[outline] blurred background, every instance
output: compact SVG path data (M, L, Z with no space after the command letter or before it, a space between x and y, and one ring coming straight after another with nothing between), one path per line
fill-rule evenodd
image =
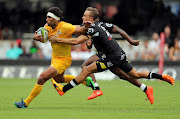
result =
M26 61L31 64L39 64L32 61L40 62L47 61L46 65L49 65L49 61L51 60L51 56L52 50L49 42L45 43L34 42L32 38L35 32L38 28L43 26L46 22L46 18L47 10L52 6L58 6L63 10L64 14L64 21L71 23L75 25L80 25L82 22L82 16L86 8L90 6L97 8L100 14L100 20L104 22L112 23L118 26L124 30L134 39L141 40L139 47L135 47L129 44L118 34L113 34L113 36L126 53L129 60L132 61L142 62L148 62L150 63L155 62L155 66L159 65L158 64L160 51L160 33L164 32L165 36L164 57L165 62L176 62L175 67L180 60L180 0L109 0L64 0L0 0L0 65L13 63L9 61L20 61L19 65L20 64L25 64ZM80 61L79 66L80 66L82 62L92 55L96 53L96 50L93 48L90 50L87 49L84 43L76 46L72 46L72 55L73 61ZM17 62L11 65L17 65ZM2 72L5 70L1 68ZM74 34L73 37L77 37Z
M165 54L165 60L169 60L176 61L180 60L179 46L174 45L179 43L180 35L180 0L113 0L109 1L99 0L78 0L74 1L70 0L7 0L0 0L0 36L1 50L0 59L17 59L21 58L44 59L51 59L51 47L47 47L50 43L41 44L43 43L33 42L32 37L34 33L38 28L43 26L46 22L46 14L48 9L52 6L57 6L61 8L64 12L64 20L75 25L82 23L82 16L87 6L95 7L99 10L100 16L101 21L112 23L117 25L128 33L132 38L141 40L141 43L139 47L133 47L122 39L120 35L114 34L113 35L123 48L126 52L129 60L158 60L159 52L159 35L161 32L165 32L166 39ZM88 50L84 44L77 46L73 46L72 51L72 56L74 60L84 60L96 52L93 48L92 51ZM19 47L20 49L16 48L17 56L10 56L15 55L11 49L15 47ZM171 47L175 47L176 51L170 52ZM176 58L173 58L175 54Z

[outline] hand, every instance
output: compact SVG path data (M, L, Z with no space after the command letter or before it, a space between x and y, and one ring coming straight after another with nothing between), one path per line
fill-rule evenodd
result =
M57 43L60 39L58 35L56 34L51 36L50 37L50 41L54 43Z
M92 22L90 21L87 21L83 22L83 23L85 27L85 28L89 28L91 26Z
M135 46L138 46L140 41L141 40L133 40L131 44Z
M86 42L87 48L90 49L92 48L92 40L90 39L89 38Z
M37 41L44 42L44 37L42 37L42 34L39 34L38 36L37 31L35 31L35 33L33 37L33 39Z
M92 44L92 40L90 39L89 38L86 42L87 47L88 46L91 46Z

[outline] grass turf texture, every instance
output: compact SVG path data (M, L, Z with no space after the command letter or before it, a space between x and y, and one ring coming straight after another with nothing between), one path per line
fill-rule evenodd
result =
M41 93L31 103L28 108L24 109L19 109L14 106L12 102L19 102L22 96L25 100L26 99L36 82L36 79L0 79L0 119L48 119L52 118L69 119L106 119L162 119L180 119L180 81L176 80L175 85L173 86L165 82L155 81L141 81L147 85L150 85L154 87L154 94L155 98L153 106L147 99L145 94L140 89L125 81L116 80L110 81L98 81L99 84L104 93L104 95L93 100L85 100L92 93L91 89L86 87L83 85L76 87L72 90L68 91L65 95L61 96L60 97L52 85L50 80L46 82Z

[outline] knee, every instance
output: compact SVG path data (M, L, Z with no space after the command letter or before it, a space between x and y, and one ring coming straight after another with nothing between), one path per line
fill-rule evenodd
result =
M83 63L81 66L81 69L84 69L82 68L86 66L84 65Z
M52 78L58 83L64 83L64 78L62 77L54 78L56 77Z
M84 62L81 66L82 69L87 66L88 66L86 62Z
M141 77L137 74L135 74L130 77L134 79L139 79Z
M83 67L82 68L82 73L85 74L89 74L88 68L85 66Z
M40 75L38 78L37 84L38 84L42 85L48 80L45 75L41 74Z

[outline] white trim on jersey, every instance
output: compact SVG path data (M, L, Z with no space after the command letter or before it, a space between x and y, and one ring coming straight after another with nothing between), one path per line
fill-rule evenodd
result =
M97 32L91 37L98 36L99 36L99 32Z

